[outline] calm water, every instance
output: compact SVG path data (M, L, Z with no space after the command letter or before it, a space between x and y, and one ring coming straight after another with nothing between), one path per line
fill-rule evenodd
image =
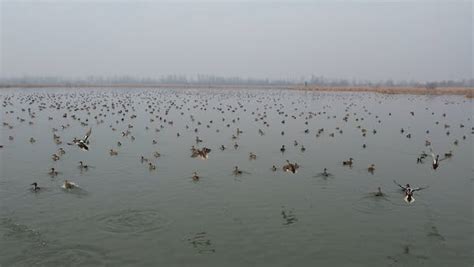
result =
M0 151L0 266L71 266L132 265L191 266L473 266L473 187L472 100L457 96L418 96L351 93L313 93L281 90L47 89L10 89L0 91L1 106ZM429 152L424 140L430 140L434 152L442 156L452 149L452 158L443 160L436 171L431 168L430 156L420 165L415 160L423 150ZM430 187L415 193L416 202L407 205L394 182ZM90 151L67 145L74 137L82 137L91 126ZM208 161L190 157L192 145L212 148ZM281 168L287 159L300 165L297 174L285 173ZM68 191L61 187L66 178L80 187ZM66 152L57 162L50 158L61 146ZM141 155L157 166L155 170L149 170L147 163L140 160ZM245 172L240 176L233 176L232 169L237 165ZM341 163L351 157L355 159L351 169ZM42 190L33 193L30 185L37 181ZM325 178L318 175L324 168L334 175ZM52 166L60 173L55 178L47 174ZM372 195L380 185L385 197ZM89 166L86 171L77 167L80 160ZM198 182L191 179L194 170L201 176ZM368 164L376 164L372 175L367 170ZM59 135L61 144L54 143L53 134ZM118 156L109 156L110 148L118 151ZM249 160L250 151L257 155L257 160ZM204 141L196 145L196 135ZM156 150L162 155L158 158L153 157ZM272 164L279 168L276 172L271 171ZM287 146L284 154L280 150L281 145ZM130 135L121 136L128 128ZM244 132L237 136L237 127Z

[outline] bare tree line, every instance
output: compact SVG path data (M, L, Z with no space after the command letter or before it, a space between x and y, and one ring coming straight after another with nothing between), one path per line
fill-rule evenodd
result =
M423 87L429 89L434 89L438 87L474 87L474 79L432 81L424 82L416 81L412 80L408 81L395 81L390 79L382 81L374 81L351 79L353 80L343 79L327 78L323 76L312 75L309 77L302 77L298 79L279 79L245 78L237 76L228 77L213 75L200 74L193 76L172 74L159 77L161 78L138 77L129 75L109 76L90 76L79 78L72 78L49 76L26 76L18 77L0 78L0 86L42 85L62 85L66 86L83 85L155 85L164 84L229 85L293 85L318 86L341 87L353 86L356 87Z

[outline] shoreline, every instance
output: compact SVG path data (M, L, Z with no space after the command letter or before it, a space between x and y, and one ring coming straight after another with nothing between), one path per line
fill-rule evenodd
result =
M442 87L434 89L430 89L417 87L354 87L350 86L346 87L334 87L310 85L306 86L302 85L241 85L219 84L206 85L202 84L107 84L26 84L22 85L0 85L0 89L53 88L158 88L191 89L278 89L295 90L317 92L357 92L368 93L368 92L384 94L398 94L421 95L463 95L468 98L474 98L474 88L470 87Z
M310 86L300 86L295 89L306 91L331 92L370 92L384 94L398 94L421 95L463 95L468 98L474 98L474 88L459 87L459 88L446 87L442 87L434 89L421 88L417 87L332 87Z

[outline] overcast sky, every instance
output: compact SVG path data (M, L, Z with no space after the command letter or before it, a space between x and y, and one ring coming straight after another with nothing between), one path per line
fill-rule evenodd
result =
M471 1L398 1L381 3L377 1L346 1L284 2L262 1L180 2L82 1L0 1L1 29L0 72L5 77L28 75L78 77L90 75L124 75L156 77L168 74L196 75L203 74L265 78L297 78L313 74L336 78L379 80L386 79L418 81L469 78L473 76L473 48L472 23L473 7Z

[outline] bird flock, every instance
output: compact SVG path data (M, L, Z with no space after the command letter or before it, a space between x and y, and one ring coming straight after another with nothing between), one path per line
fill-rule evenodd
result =
M114 145L107 150L110 157L118 156L145 135L151 138L149 157L142 154L136 155L137 159L151 171L159 171L161 153L158 148L164 142L188 143L190 147L190 157L201 160L212 160L225 150L241 150L243 135L250 136L252 140L260 140L271 134L278 135L288 141L275 148L280 156L264 155L256 151L247 151L248 160L258 162L260 157L274 157L276 162L268 169L273 172L282 171L290 174L297 174L300 168L317 168L312 166L302 166L290 158L291 144L302 155L323 137L336 140L347 132L363 139L359 149L369 149L372 137L385 130L384 122L389 124L393 113L403 113L408 125L400 129L399 134L410 140L416 133L409 120L417 115L414 111L399 109L383 114L372 113L370 106L361 105L360 97L376 98L369 94L333 94L331 103L324 94L292 93L300 95L288 98L288 92L280 90L254 91L220 90L145 90L115 91L110 89L82 90L66 90L57 92L9 92L1 94L3 111L3 133L8 133L8 139L0 147L4 151L8 151L10 145L16 142L14 131L17 126L49 123L55 151L50 152L52 163L59 162L66 153L80 153L81 160L76 167L83 171L92 168L86 162L89 153L99 153L94 145L103 141L104 135L94 136L93 132L99 128L107 132L107 140L115 140ZM421 151L413 159L413 164L424 164L428 158L432 169L436 171L444 160L453 158L455 149L474 132L474 127L464 126L470 122L470 118L448 119L446 113L438 114L431 110L432 128L424 130L424 145L429 152ZM335 167L352 168L357 164L357 160L350 152L346 158L342 158L332 166L321 166L315 177L329 177L334 176L328 170ZM430 134L433 129L445 132L445 142L449 142L452 149L441 154L436 154ZM407 203L414 202L414 192L428 187L411 187L409 183L402 185L393 181L403 192ZM229 166L229 173L235 176L250 174L235 164ZM225 143L207 139L206 131L213 131L218 135L225 135ZM55 163L48 173L51 177L61 176L60 168L69 168ZM73 190L79 186L68 177L61 185L64 190ZM294 140L294 131L309 136L312 141ZM162 140L161 132L173 132L174 140ZM368 164L367 173L373 175L377 169L374 162ZM199 170L194 170L190 178L196 182L200 180ZM377 96L378 104L383 105L391 96ZM33 181L31 190L38 193L41 189L38 181ZM35 135L26 140L32 145L39 141ZM240 123L242 117L253 123L245 126ZM138 118L146 123L139 128L135 123ZM379 186L375 196L384 196ZM74 136L64 143L64 136ZM336 110L335 102L343 103ZM82 133L70 129L82 129ZM320 127L330 124L334 127ZM427 106L424 111L431 112ZM82 138L75 137L83 134Z

